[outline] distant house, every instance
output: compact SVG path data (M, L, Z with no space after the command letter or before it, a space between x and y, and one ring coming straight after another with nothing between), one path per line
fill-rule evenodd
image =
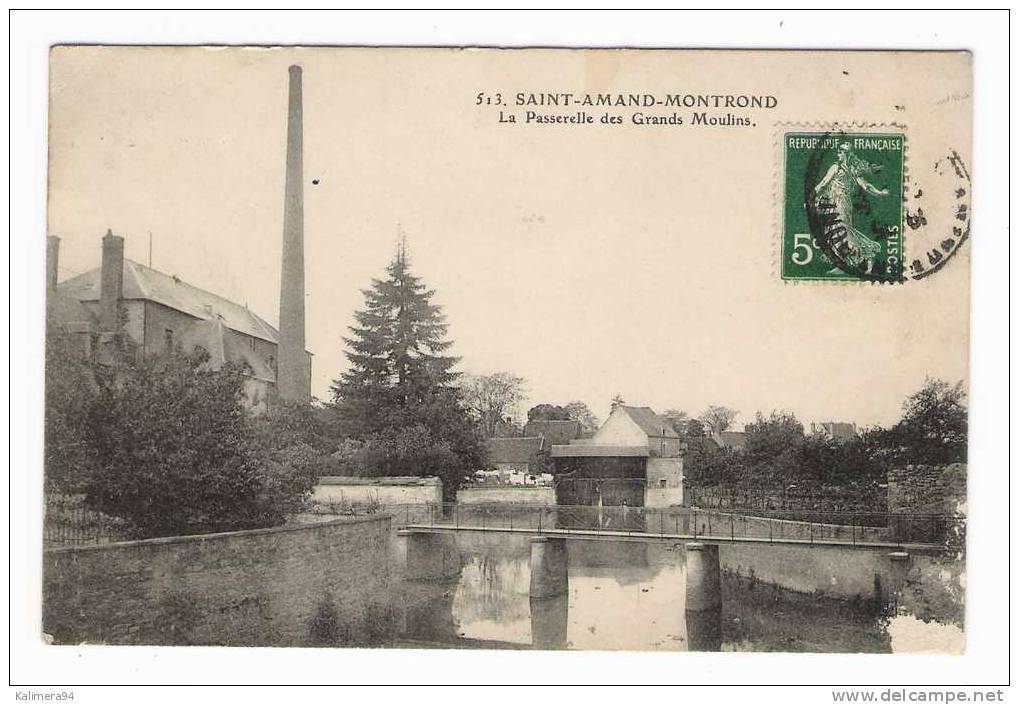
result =
M542 437L517 437L515 438L489 438L486 442L489 460L489 465L499 473L501 479L508 481L513 475L520 474L536 473L540 471L538 455L542 446Z
M609 417L590 440L552 446L551 454L557 479L557 502L561 504L585 504L647 506L668 506L682 504L683 462L684 443L670 423L648 407L620 405L614 407Z
M731 450L742 450L746 444L746 433L741 431L722 431L724 432L713 434L711 437L720 448Z
M846 422L827 421L829 422L811 423L811 432L823 435L834 440L849 440L858 436L856 423Z
M543 450L547 450L553 445L560 445L567 444L581 436L580 422L576 420L547 420L542 419L529 421L523 428L523 437L539 437L543 439Z
M646 446L651 457L679 457L682 449L682 440L671 424L649 407L640 407L617 405L612 411L609 417L591 439L594 444L623 445L639 445Z

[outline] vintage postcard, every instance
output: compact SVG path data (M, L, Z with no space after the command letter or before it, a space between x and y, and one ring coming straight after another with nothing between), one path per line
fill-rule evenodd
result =
M71 46L50 51L42 635L51 644L868 653L964 652L971 184L971 56L967 52Z

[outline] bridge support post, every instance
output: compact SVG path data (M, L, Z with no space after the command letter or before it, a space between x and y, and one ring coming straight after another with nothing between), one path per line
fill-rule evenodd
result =
M402 554L405 578L414 581L433 581L454 579L459 573L460 566L455 534L432 533L402 530L397 532L398 547Z
M542 536L532 538L530 544L530 596L532 600L564 595L568 589L568 555L565 539Z
M564 592L556 596L530 599L531 635L533 648L545 650L565 649L567 644L568 606L569 595Z
M709 652L721 650L722 632L722 603L719 547L698 542L686 543L686 613L688 650Z
M686 551L686 611L701 611L720 608L722 603L719 555L719 547L698 542L690 542L685 545Z
M886 609L894 613L897 609L903 592L910 563L910 554L902 551L888 553L889 564L888 581L880 597Z

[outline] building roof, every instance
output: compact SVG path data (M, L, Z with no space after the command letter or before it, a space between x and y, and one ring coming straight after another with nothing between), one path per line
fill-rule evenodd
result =
M524 435L530 437L544 437L546 447L555 444L566 444L580 435L580 422L574 419L564 420L553 420L539 419L530 421L524 426Z
M812 430L817 430L828 435L832 438L838 440L845 440L857 436L857 432L855 423L847 422L829 421L816 424L812 424Z
M189 284L175 276L168 275L124 258L123 299L138 299L152 301L203 320L219 319L230 329L277 344L279 339L278 331L264 320L244 306ZM81 301L100 301L101 268L96 268L58 284L58 292Z
M490 464L510 463L531 463L541 449L542 443L542 437L511 437L507 438L489 438L486 442Z
M746 433L739 431L724 431L711 437L720 447L739 450L745 447L746 443Z
M650 454L648 448L644 446L599 445L586 443L579 444L574 443L566 445L552 445L551 450L551 457L646 457Z
M189 351L201 346L209 355L209 365L214 369L218 369L228 361L246 366L252 377L270 382L276 382L276 374L266 361L247 345L246 340L230 334L221 319L195 321L180 332L177 341L181 348Z
M615 408L622 409L649 437L679 438L671 423L648 407L637 407L621 405Z

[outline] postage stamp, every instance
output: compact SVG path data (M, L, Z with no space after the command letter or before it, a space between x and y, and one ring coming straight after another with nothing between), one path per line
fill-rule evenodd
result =
M906 146L904 133L888 131L813 131L809 132L785 132L782 136L783 180L781 263L781 275L784 280L903 282L904 155Z

